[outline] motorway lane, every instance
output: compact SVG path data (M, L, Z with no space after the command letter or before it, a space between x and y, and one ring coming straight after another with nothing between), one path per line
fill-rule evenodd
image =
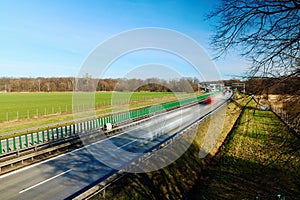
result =
M158 144L166 138L174 133L192 120L208 112L227 98L221 95L217 95L213 104L204 106L200 105L170 112L166 115L161 115L143 123L139 126L120 134L95 143L37 164L35 164L8 174L0 176L0 199L64 199L86 187L93 183L106 179L110 175L118 171L112 168L113 167L118 169L135 159L152 147ZM195 112L199 107L200 113ZM105 165L106 162L109 166Z

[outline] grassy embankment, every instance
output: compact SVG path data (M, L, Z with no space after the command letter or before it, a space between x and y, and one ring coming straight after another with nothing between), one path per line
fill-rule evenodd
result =
M0 94L0 134L6 132L46 125L67 121L73 119L72 108L72 92L55 92L51 93L4 93ZM119 109L112 110L111 102L112 98L114 103L113 107L120 106L120 108L128 106L130 109L175 100L178 98L183 98L191 95L192 94L159 92L137 92L132 94L125 92L121 93L113 92L97 92L95 95L95 108L96 114L107 114ZM91 105L80 105L82 110L83 107L88 107Z
M202 174L201 179L197 181L192 193L189 195L195 199L255 199L256 196L265 196L269 198L273 195L280 194L285 194L286 199L300 199L300 138L291 133L279 119L270 111L262 111L257 109L254 101L251 101L245 110L236 127L228 139L228 142L216 158Z
M222 138L224 138L236 120L235 126L226 139L221 151L217 152L216 156L211 155L202 160L198 158L199 147L203 140L203 136L207 130L209 124L209 120L204 121L198 128L198 132L190 148L175 162L169 166L155 172L140 174L128 174L107 189L106 194L106 199L255 199L256 196L268 196L281 193L286 195L287 199L299 199L300 195L300 153L299 149L300 143L300 139L291 133L277 117L272 112L258 110L253 100L247 105L238 119L238 117L249 98L247 99L236 99L226 107L227 115ZM94 199L102 199L101 195L97 195Z
M193 142L189 148L180 158L170 165L162 169L153 172L137 174L128 174L107 188L105 199L180 199L184 199L194 186L195 183L199 180L202 175L202 171L207 162L213 156L209 155L206 159L199 159L198 154L206 133L210 124L210 119L206 119L196 128L197 134ZM232 128L236 120L240 114L243 106L249 101L249 97L245 98L238 97L236 96L234 101L228 104L226 108L225 124L218 145L220 146L225 139L227 134ZM102 197L100 194L94 197L96 199L101 199ZM221 117L217 112L215 118ZM217 147L212 151L217 152Z

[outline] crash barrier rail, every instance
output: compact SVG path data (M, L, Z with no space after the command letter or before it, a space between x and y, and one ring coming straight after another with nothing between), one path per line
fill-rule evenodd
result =
M32 162L35 157L37 157L46 154L50 154L55 151L59 151L60 149L67 148L74 145L79 144L83 141L86 143L92 143L99 140L104 139L99 137L98 133L100 129L96 129L87 133L76 135L58 140L55 141L51 143L47 143L36 145L36 146L21 150L19 150L16 152L5 155L2 156L2 159L5 158L5 161L0 162L0 174L3 172L2 168L9 166L13 167L15 164L20 163L23 165L25 160L31 159ZM124 125L123 126L119 126L109 131L104 131L105 135L109 136L122 131L133 126L135 126L141 123L145 120L140 120L133 123ZM13 156L12 158L8 158L9 156ZM17 157L14 156L17 155ZM149 119L144 119L147 120Z
M213 95L214 94L209 93L203 95L171 102L146 107L125 112L118 113L102 116L85 121L75 121L71 124L62 125L57 127L49 128L44 130L40 130L26 134L4 139L0 139L0 156L15 154L23 150L29 149L36 146L41 144L50 143L80 134L87 133L94 130L100 129L104 129L109 122L114 126L117 126L141 119L153 114L158 113L172 109L195 102L204 100Z

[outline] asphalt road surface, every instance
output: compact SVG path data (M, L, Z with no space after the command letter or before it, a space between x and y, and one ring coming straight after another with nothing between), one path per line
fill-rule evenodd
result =
M115 173L125 165L131 162L143 153L147 152L153 147L161 143L167 138L183 127L189 125L194 119L207 113L229 98L229 94L227 95L218 94L214 98L213 103L208 105L199 105L166 113L153 118L123 133L97 142L47 160L0 176L0 199L65 199L76 193L80 192L86 188L105 179Z

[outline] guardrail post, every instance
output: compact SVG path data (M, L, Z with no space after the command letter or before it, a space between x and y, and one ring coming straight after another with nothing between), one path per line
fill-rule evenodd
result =
M95 123L96 127L95 126L96 129L100 127L99 124L100 126L99 119L98 117L95 121L96 125Z
M23 145L22 144L22 139L20 135L19 138L19 147L21 150Z
M47 141L51 140L50 139L50 133L48 128L47 130Z
M100 118L98 118L96 122L98 123L96 124L98 129L100 126Z
M37 142L38 145L40 142L39 132L36 132Z
M28 136L26 133L25 138L25 146L28 148L29 147Z
M42 141L45 142L45 134L43 129L42 132Z
M32 132L31 134L31 141L32 147L34 144L34 137Z
M73 133L75 136L75 130L76 132L75 128L75 124L73 124Z
M52 140L54 140L54 131L55 130L51 129L52 136Z
M65 137L64 136L63 129L62 125L60 128L61 138Z
M6 146L7 148L6 149L8 153L10 150L9 143L9 139L7 137L6 142Z
M87 131L86 130L86 122L82 122L83 124L83 132Z
M104 125L104 118L100 118L102 128Z
M65 128L65 133L67 137L69 135L68 130L66 125ZM71 131L71 130L70 129L70 131Z
M16 139L17 138L13 137L13 145L14 151L17 149L16 144Z
M59 139L59 131L57 126L56 131L57 138L55 139Z

